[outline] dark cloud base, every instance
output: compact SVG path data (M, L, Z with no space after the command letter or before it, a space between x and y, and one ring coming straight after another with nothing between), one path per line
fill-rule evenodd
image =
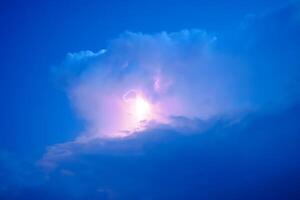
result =
M124 154L109 150L104 153L98 152L88 153L84 150L61 163L57 169L50 173L48 179L41 185L5 191L0 195L1 199L114 199L299 199L300 177L300 127L298 119L300 118L300 104L285 110L273 114L250 115L242 120L234 123L226 120L218 120L202 134L187 134L169 129L155 129L126 140L120 140L116 146L123 146L142 143L142 149L135 153L128 151Z

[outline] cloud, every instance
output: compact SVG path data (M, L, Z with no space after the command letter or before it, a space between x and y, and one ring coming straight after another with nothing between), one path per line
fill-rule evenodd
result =
M171 124L161 124L154 122L149 123L146 129L139 131L137 131L126 137L114 138L107 138L81 137L73 141L54 145L49 147L46 154L44 156L38 163L38 165L47 170L51 171L57 168L62 163L71 161L79 155L93 155L126 156L136 156L143 155L145 150L149 144L156 143L180 136L197 134L208 130L212 127L216 127L218 123L223 125L227 123L229 124L233 122L222 119L215 119L208 121L204 121L197 119L192 120L184 117L174 117Z
M127 94L142 95L151 106L151 115L145 121L156 121L160 123L170 123L170 118L180 116L192 119L208 120L215 117L238 115L249 111L275 109L298 101L300 88L299 79L300 75L298 55L300 51L299 24L295 16L299 11L296 3L283 8L261 15L254 15L243 22L241 27L228 35L213 34L205 31L196 29L184 30L176 32L162 32L153 34L126 32L109 42L107 46L98 52L86 51L68 54L66 59L57 71L62 79L66 81L67 91L72 104L77 112L78 116L86 122L86 131L82 134L94 137L115 137L124 136L141 126L136 116L134 103L123 99Z
M155 126L146 130L141 133L124 138L114 139L97 139L84 143L65 143L63 148L59 146L52 148L48 153L53 153L57 167L50 175L49 185L59 182L58 187L67 188L68 193L75 195L78 199L84 199L88 197L108 199L198 199L204 198L209 199L252 199L263 198L272 199L276 198L283 199L289 195L297 195L300 174L298 169L300 165L299 160L299 134L300 128L297 124L297 120L300 116L300 106L298 105L285 110L273 113L261 114L252 114L235 123L227 119L217 119L212 121L201 132L191 131L191 127L187 127L180 130L165 126ZM67 149L73 151L72 155L66 155L62 159L54 155L57 149ZM197 120L192 123L204 128L203 121ZM176 120L186 123L187 119L180 118ZM285 180L290 183L290 187L285 187Z
M54 71L64 84L74 108L86 124L86 130L72 141L50 146L37 165L46 171L46 179L42 185L17 188L17 192L9 190L0 194L0 199L12 199L10 194L15 193L14 199L25 199L32 196L40 199L251 199L290 199L298 195L299 181L299 125L298 120L300 116L299 99L299 20L295 17L299 10L294 4L262 16L254 15L238 29L228 35L214 34L195 29L152 34L127 32L110 41L106 47L98 52L86 51L68 54L65 61ZM135 121L131 99L140 94L151 104L152 114L147 120L140 122Z
M300 153L299 138L300 127L298 121L300 114L300 106L299 104L288 109L270 113L252 113L238 121L230 119L215 119L208 123L201 120L192 120L181 117L175 119L181 128L155 124L140 133L124 138L100 138L84 142L80 141L65 143L51 147L41 163L52 164L44 167L55 166L52 170L47 172L47 177L39 184L27 185L37 177L27 176L27 183L18 187L10 187L0 192L0 199L68 199L72 200L87 199L181 199L297 199L299 193L298 189L300 185L299 160ZM7 156L2 156L4 162L8 162Z
M66 59L57 71L66 81L67 90L71 101L79 115L86 121L86 130L77 138L73 141L49 147L40 164L49 169L54 169L59 162L73 158L73 154L79 153L83 150L92 153L104 152L108 149L116 153L141 153L144 143L144 138L148 138L147 131L164 129L175 134L191 132L203 133L220 119L226 119L231 123L239 123L247 113L256 112L269 112L273 109L277 110L297 102L299 85L299 63L294 54L300 51L299 46L293 44L299 42L297 25L295 15L299 11L293 4L282 9L271 12L266 15L254 16L248 19L238 31L229 37L226 35L219 38L215 35L204 31L195 29L169 33L165 32L150 34L126 32L110 42L108 46L98 52L84 51L76 53L69 53ZM150 118L142 122L137 122L134 115L134 106L130 105L132 99L140 93L151 103L153 113Z
M138 124L131 103L123 100L125 95L132 91L137 95L141 95L150 103L152 110L150 120L167 123L170 118L176 116L183 116L189 118L209 119L216 116L227 115L247 109L249 105L246 98L242 94L248 89L242 86L247 78L242 69L237 68L237 63L216 49L218 40L216 36L200 30L184 30L177 32L169 33L165 32L150 34L126 32L119 37L111 41L106 49L96 53L89 51L74 53L69 53L66 60L60 68L62 76L68 80L68 93L73 104L78 113L87 123L87 134L95 136L114 137L134 129Z

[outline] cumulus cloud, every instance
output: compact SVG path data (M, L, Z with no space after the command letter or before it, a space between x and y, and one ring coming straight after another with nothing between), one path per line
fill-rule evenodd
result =
M166 32L151 34L126 32L115 39L111 40L108 46L98 52L86 51L75 53L69 53L63 63L57 70L58 75L65 80L66 88L72 104L80 117L84 119L87 129L75 140L64 144L60 144L50 147L41 162L44 167L55 168L57 161L72 157L75 152L84 149L94 150L93 146L100 148L113 145L114 141L108 142L112 138L133 135L120 141L130 139L138 134L145 133L145 128L150 130L154 127L172 129L176 132L202 132L214 122L221 118L229 118L234 122L239 121L241 114L256 110L260 111L274 109L297 101L299 85L299 68L300 64L295 55L300 52L299 46L293 44L299 42L297 35L299 31L294 15L298 11L293 5L283 9L272 12L262 16L254 16L247 20L239 30L231 35L219 37L201 30L194 29L170 33ZM145 97L151 106L151 116L144 121L136 121L134 104L130 100L138 95ZM138 143L127 148L120 147L124 152L140 149L142 144ZM283 24L288 31L282 29Z
M179 116L190 118L209 119L213 117L228 114L246 109L249 105L246 97L241 95L246 93L247 87L243 87L243 92L241 89L247 77L244 73L242 63L238 69L238 62L220 52L216 49L217 37L204 31L198 30L185 30L172 33L163 32L155 34L149 34L126 32L118 38L111 41L107 48L96 53L89 51L68 54L61 70L63 75L68 81L68 91L71 101L78 113L87 123L88 134L96 136L118 136L135 128L137 123L133 111L133 106L123 98L129 95L142 95L149 103L152 109L148 121L154 121L168 123L170 117Z
M252 110L266 110L297 101L299 94L300 63L297 59L300 51L299 31L299 24L295 16L299 11L296 3L278 10L262 15L255 15L245 21L242 27L229 35L212 34L202 30L194 29L175 32L162 32L154 34L126 32L109 42L107 47L97 52L85 51L74 53L69 53L61 66L57 68L57 72L65 82L71 102L78 114L86 123L86 130L84 134L97 137L115 137L128 135L128 133L133 132L142 125L134 113L135 106L130 99L133 96L142 95L151 106L151 115L143 121L155 121L161 123L170 123L170 118L180 116L192 119L196 118L206 120L219 116L226 116L235 115Z
M134 135L123 139L130 140L140 133L145 134L144 129L136 128L141 126L147 129L164 128L183 132L203 130L211 124L212 119L226 115L231 115L244 110L249 106L246 101L241 100L241 88L246 77L241 68L237 68L238 63L228 56L217 50L218 39L215 35L199 30L183 30L178 32L169 33L165 32L150 34L126 32L110 42L107 48L95 53L91 51L84 51L76 53L69 53L60 67L56 69L56 73L65 81L67 91L71 101L79 116L85 120L87 129L78 138L73 141L49 147L40 163L44 168L52 169L56 167L57 162L71 158L83 149L94 151L96 145L98 150L113 145L115 141L108 138ZM141 122L135 119L135 107L131 103L131 99L141 94L151 105L151 117ZM126 149L117 145L123 152L130 149L141 148L142 143L140 139L138 142L133 144ZM121 144L118 139L116 144Z
M171 33L165 32L151 34L127 32L112 40L105 49L98 52L86 51L68 54L66 59L56 71L65 82L68 95L77 113L86 122L86 130L73 141L51 146L38 164L51 172L50 183L54 185L58 180L71 191L81 191L81 198L124 199L164 199L185 198L191 193L190 199L216 199L235 194L244 200L246 188L250 187L256 194L272 198L277 196L270 191L272 178L280 177L274 181L284 194L285 189L280 182L289 174L289 170L299 177L296 168L300 166L297 160L298 152L299 127L296 121L299 117L299 106L280 111L283 104L286 108L298 101L299 93L299 41L300 29L294 14L300 11L291 6L264 16L253 16L237 31L228 35L218 35L199 30L185 30ZM136 121L132 100L139 95L143 96L151 106L151 116L143 121ZM263 191L256 188L257 184L263 182L270 188ZM89 180L88 188L81 185L81 180ZM291 187L285 192L296 192ZM257 163L261 163L260 168L256 168ZM255 195L247 198L255 199Z

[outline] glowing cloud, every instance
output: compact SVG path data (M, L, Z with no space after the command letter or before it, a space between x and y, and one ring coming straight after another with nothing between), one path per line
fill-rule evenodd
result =
M237 86L243 84L240 79L246 79L242 72L233 67L232 62L224 56L217 53L215 47L216 37L199 30L184 31L172 33L162 33L151 35L127 32L111 42L106 50L102 50L97 53L91 51L69 54L64 64L67 73L72 71L69 81L69 90L70 97L78 113L87 123L87 134L99 137L117 137L127 135L139 128L146 126L148 121L155 121L161 123L169 123L169 118L173 116L182 116L190 118L208 119L217 115L221 115L243 107L243 102L237 102L235 98L240 92ZM234 78L231 73L236 74Z
M141 97L139 96L138 96L135 101L136 113L137 120L140 122L141 121L142 121L146 120L149 116L151 111L149 103Z
M136 130L142 128L143 124L148 121L153 120L154 115L154 110L152 110L152 106L150 102L144 97L136 91L134 90L130 90L123 95L123 100L126 104L122 106L127 107L128 113L128 118L132 118L132 127L128 129L130 130Z

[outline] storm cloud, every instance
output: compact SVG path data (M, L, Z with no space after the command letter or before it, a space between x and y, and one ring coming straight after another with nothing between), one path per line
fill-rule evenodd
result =
M199 29L187 29L174 32L163 31L156 33L125 32L107 42L107 46L102 46L95 52L88 50L68 53L64 61L53 70L57 81L61 83L77 116L84 123L84 129L71 140L49 146L44 154L28 172L22 170L23 163L9 160L7 155L0 155L0 160L5 176L5 183L0 192L0 199L111 199L292 199L299 196L300 178L299 120L300 116L299 96L300 86L300 34L299 7L297 3L258 15L250 15L235 29L225 33L214 33ZM140 94L151 106L151 116L141 121L137 122L131 100ZM11 176L16 171L21 177Z

